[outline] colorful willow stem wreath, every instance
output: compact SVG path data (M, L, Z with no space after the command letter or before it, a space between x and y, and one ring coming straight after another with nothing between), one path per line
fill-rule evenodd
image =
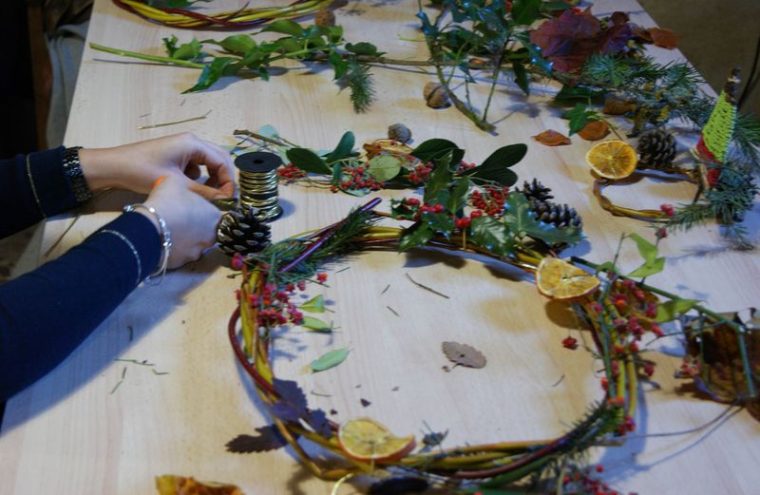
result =
M173 27L191 29L209 28L222 30L243 29L261 25L277 19L292 19L316 13L320 9L330 4L332 0L297 0L286 6L278 6L249 8L245 7L238 10L208 15L194 10L168 7L164 8L152 6L147 2L139 0L113 0L113 3L125 10L157 23Z
M344 220L321 229L273 244L256 258L249 258L242 264L243 280L238 294L239 306L229 321L228 334L236 357L253 382L260 398L268 407L276 430L315 476L327 480L338 480L357 475L366 475L381 479L401 475L451 487L494 486L506 485L528 477L567 472L578 455L610 436L622 437L635 428L633 418L636 412L639 374L652 375L654 364L640 357L638 343L646 332L662 337L659 325L661 307L668 310L673 318L695 308L707 324L725 321L721 316L700 307L673 308L673 302L681 300L676 296L617 274L614 262L602 266L574 258L573 263L593 268L602 283L593 293L568 300L583 326L591 331L596 355L604 364L603 398L590 406L587 414L562 436L552 439L498 442L480 445L469 445L432 452L405 453L399 458L364 461L349 455L338 440L339 425L327 419L323 411L308 408L305 395L294 382L275 377L271 361L273 342L270 331L289 322L296 324L304 317L288 300L290 295L312 277L323 282L327 275L318 272L325 263L339 256L368 250L399 250L400 239L411 229L376 225L384 215L372 211L381 200L376 198L348 215ZM507 255L498 255L468 238L465 228L447 238L437 234L423 245L458 252L477 253L535 273L544 257L550 256L519 244ZM344 467L323 466L299 444L299 439L309 440L345 461ZM574 338L568 337L562 343L572 349L578 346ZM662 304L656 293L670 301ZM754 384L748 394L755 395Z

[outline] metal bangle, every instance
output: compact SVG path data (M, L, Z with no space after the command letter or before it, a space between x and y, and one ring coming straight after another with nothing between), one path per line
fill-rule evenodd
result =
M171 249L173 245L172 241L171 234L163 217L159 214L155 208L139 203L127 205L122 209L126 213L133 212L139 209L143 209L150 213L155 218L158 223L162 249L161 255L157 270L150 274L145 280L154 285L158 285L163 278L167 270L169 258L171 253Z
M79 154L80 146L66 148L63 154L62 166L64 174L68 180L75 198L78 203L83 203L91 199L93 195L87 183L81 168Z

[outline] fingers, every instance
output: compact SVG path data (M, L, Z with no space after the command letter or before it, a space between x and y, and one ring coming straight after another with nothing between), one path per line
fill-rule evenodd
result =
M226 151L214 144L196 137L194 137L194 146L190 158L188 169L192 167L196 168L200 165L205 165L208 171L210 178L208 182L209 187L215 187L225 197L231 197L234 193L235 184L233 163L230 155ZM188 174L192 178L198 178L192 176Z
M224 192L216 188L193 181L194 180L187 179L187 188L191 191L197 194L210 201L212 200L229 198L232 195L228 195Z

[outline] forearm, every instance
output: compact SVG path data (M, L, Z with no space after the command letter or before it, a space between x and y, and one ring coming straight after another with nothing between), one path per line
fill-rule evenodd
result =
M137 213L123 215L59 258L24 276L0 286L0 401L5 400L51 370L77 347L156 266L160 253L160 241L155 226L144 216Z

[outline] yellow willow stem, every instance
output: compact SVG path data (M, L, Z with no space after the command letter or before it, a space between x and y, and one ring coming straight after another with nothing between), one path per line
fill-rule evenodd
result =
M627 410L627 415L632 418L634 417L637 409L638 395L638 383L636 367L633 359L629 356L626 362L626 372L628 376L628 390L629 400Z

